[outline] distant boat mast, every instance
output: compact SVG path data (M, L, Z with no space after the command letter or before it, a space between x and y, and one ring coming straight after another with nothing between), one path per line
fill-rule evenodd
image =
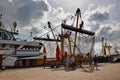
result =
M119 54L118 48L116 44L115 45L114 51L115 50L114 52L118 54Z
M108 46L107 39L103 37L102 36L101 42L102 40L102 52L103 56L109 55L110 57L111 53L111 50L112 46L110 46L110 43ZM106 51L106 50L108 50L108 55Z

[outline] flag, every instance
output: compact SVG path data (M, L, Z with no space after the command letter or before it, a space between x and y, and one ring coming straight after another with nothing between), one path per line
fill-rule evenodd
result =
M106 57L106 48L104 46L104 54Z
M43 47L43 52L46 56L46 49L47 48Z
M45 65L47 61L46 57L47 59L46 54L46 49L47 48L43 47L44 58L43 59L44 69L45 67Z
M60 59L60 49L58 45L57 44L56 51L56 61L59 61Z
M68 58L67 57L67 52L65 52L64 55L64 59Z

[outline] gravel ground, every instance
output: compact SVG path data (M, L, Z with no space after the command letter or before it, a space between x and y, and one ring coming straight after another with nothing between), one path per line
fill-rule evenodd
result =
M102 63L104 64L99 64L99 70L89 71L88 65L86 66L83 67L85 68L77 68L76 70L72 71L65 71L63 67L59 68L52 68L52 69L48 67L47 66L45 70L43 67L28 68L16 69L7 69L3 71L0 71L0 80L120 80L120 63L111 64L109 63Z

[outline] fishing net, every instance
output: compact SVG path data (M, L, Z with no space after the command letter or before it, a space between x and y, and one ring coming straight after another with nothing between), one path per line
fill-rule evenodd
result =
M73 54L74 53L74 54L87 54L90 53L92 55L94 54L94 42L95 42L95 37L94 36L86 35L86 34L81 34L81 33L79 33L77 34L77 38L76 38L76 45L74 41L74 34L71 35L71 40L70 41L72 42L70 44L71 44L71 49ZM69 46L69 41L67 39L65 39L65 45L66 45L65 50L68 50L68 52L70 52L70 50L68 46ZM75 46L75 50L74 50L74 46ZM75 51L75 52L74 52Z
M85 54L89 54L87 53L93 54L94 52L94 41L95 37L93 36L86 35L82 34L78 34L78 36L76 44L78 47L80 51L80 53ZM76 51L77 51L77 50L76 49Z

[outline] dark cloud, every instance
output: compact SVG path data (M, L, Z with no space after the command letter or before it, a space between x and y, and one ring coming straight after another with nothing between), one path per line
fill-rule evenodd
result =
M96 42L100 42L102 37L107 37L111 34L109 34L109 30L111 30L111 28L109 27L104 27L100 29L98 29L98 33L96 35Z
M14 20L15 20L14 15L14 14L16 10L16 8L11 4L13 3L11 3L7 0L0 0L0 14L2 14L3 20L5 22L2 22L10 25L11 25Z
M101 29L98 34L100 36L108 36L109 34L109 30L111 30L111 28L109 27L105 27Z
M98 0L100 1L94 0L96 5L95 7L102 6L106 7L110 6L110 11L109 9L110 17L112 20L116 20L120 21L120 18L118 18L120 13L120 8L119 10L120 6L120 0L110 0L112 1L108 0ZM93 1L93 3L94 3L94 2Z
M20 3L22 3L22 6L18 7L18 9L17 10L17 14L18 16L17 17L19 21L23 24L24 23L25 24L29 24L31 19L37 19L42 17L43 15L44 17L44 12L47 11L48 11L48 5L43 1L36 2L31 0L18 0L20 1L15 1L16 4L19 3L18 6L19 6Z
M114 30L113 25L109 26L107 26L103 25L105 26L101 28L96 31L96 37L95 35L96 39L96 43L101 41L101 38L104 37L107 39L108 39L109 42L114 43L118 43L120 40L119 41L120 37L120 34L119 36L120 32L119 28L120 26L116 26L117 29L118 27L118 30Z
M16 20L21 26L25 26L30 24L32 19L35 19L36 20L43 17L44 16L44 12L49 11L49 7L47 3L46 2L42 0L40 1L26 0L12 0L12 2L10 2L7 0L1 0L0 3L0 11L4 14L5 12L5 16L7 16L10 22L12 19L16 19Z
M89 26L90 26L90 30L96 32L99 28L100 30L100 24L98 23L90 23Z
M47 11L48 11L48 5L43 1L39 1L35 2L37 1L27 0L20 0L18 1L14 1L16 2L12 1L16 4L19 3L18 5L17 14L17 18L20 22L20 23L25 25L30 23L31 19L35 19L42 18L44 16L44 12Z
M34 27L32 27L30 31L33 32L34 32L34 34L40 33L39 32L38 28Z
M105 37L112 46L114 46L114 44L119 44L117 45L119 48L120 44L119 46L120 38L120 24L119 26L120 18L119 19L120 10L117 8L120 7L119 3L120 1L116 0L112 1L106 0L106 2L105 3L101 1L100 2L98 1L94 3L91 4L93 4L92 7L88 7L88 8L85 13L85 21L87 21L86 26L87 26L91 29L90 30L95 32L96 42L96 44L97 44L101 43L101 38L104 37ZM99 49L99 45L96 45L96 50L98 47ZM101 4L98 3L102 2L101 3Z
M111 20L118 20L116 21L120 22L120 17L119 19L120 13L120 8L119 10L120 6L120 3L119 5L120 1L120 0L117 1L119 2L114 3L112 6L111 11L110 9L111 15Z
M102 13L100 12L96 12L90 16L88 20L91 21L100 21L101 22L109 19L110 14L107 12Z

